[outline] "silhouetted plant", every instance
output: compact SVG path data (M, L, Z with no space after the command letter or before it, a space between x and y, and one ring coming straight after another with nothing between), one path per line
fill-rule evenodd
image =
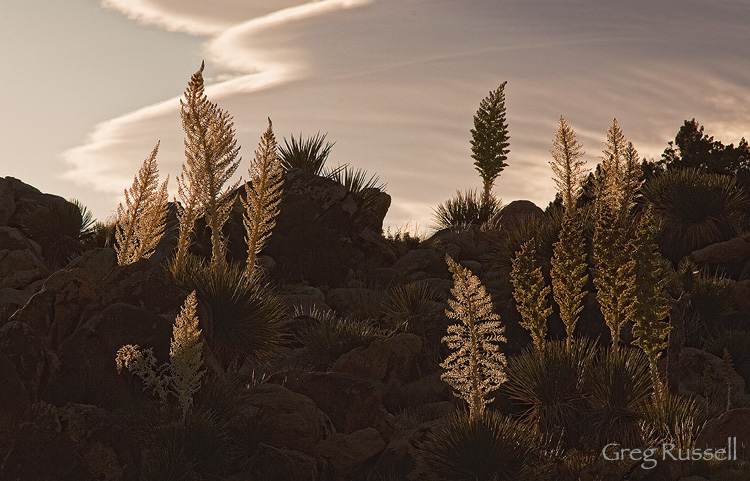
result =
M342 355L357 347L366 347L374 340L383 338L385 334L368 322L348 319L339 319L331 311L318 314L318 323L306 329L300 333L299 338L304 347L300 353L299 360L320 371L325 371Z
M388 226L384 235L391 245L394 254L398 259L411 250L417 249L419 247L421 240L419 232L419 226L415 225L413 233L410 228L410 223L405 224L407 225L397 227L392 233L389 226Z
M501 208L501 201L492 195L487 198L482 197L476 190L468 190L463 193L457 190L456 196L438 205L433 212L434 226L437 230L454 227L464 227L470 225L482 225L488 222Z
M734 178L730 176L705 172L692 168L676 170L669 170L649 181L642 189L644 198L653 205L655 215L660 225L660 230L657 240L661 253L675 264L685 256L694 251L714 243L728 240L737 235L739 226L748 204L747 195L738 187Z
M488 410L473 417L465 412L450 416L444 425L431 432L426 441L419 446L419 451L429 472L439 479L447 481L463 481L467 480L486 481L537 480L542 479L534 468L540 468L535 457L539 452L534 436L530 435L526 427L492 410Z
M76 199L67 202L63 200L50 202L37 209L27 212L19 220L22 229L29 238L40 244L45 262L50 268L60 268L85 249L83 242L91 237L94 222L91 212Z
M596 345L588 340L582 339L568 348L563 341L548 341L542 350L538 350L531 346L518 355L510 359L506 371L508 379L504 387L512 399L518 400L525 410L523 418L533 432L542 438L562 441L562 445L568 447L576 446L584 428L581 422L587 408L583 392L584 377L591 368L596 352Z
M585 375L584 390L586 394L587 407L585 419L586 439L596 449L612 442L617 442L626 447L638 447L642 442L640 423L644 406L652 401L653 385L649 367L648 357L640 350L626 347L618 350L610 349L600 351L595 361Z
M106 247L113 247L115 242L116 224L116 219L108 219L104 221L96 221L92 227L92 233L89 241L92 246L101 248Z
M336 143L326 142L327 133L321 135L319 131L315 136L303 140L301 132L297 139L293 134L288 142L286 138L283 139L284 145L279 147L279 154L284 172L288 172L292 169L297 168L316 175L323 175L323 168L332 148Z
M187 288L196 290L198 298L210 313L210 323L205 334L215 356L222 366L226 368L232 365L240 366L247 359L253 362L259 362L268 356L280 351L285 339L284 322L286 311L284 304L258 277L248 279L240 266L231 264L216 269L198 263L191 267L184 279Z
M505 161L509 152L509 142L508 125L506 119L505 97L504 90L507 80L481 101L479 108L473 118L474 127L471 131L472 137L471 143L475 169L479 172L483 182L482 198L485 204L490 202L491 190L496 179L507 165Z

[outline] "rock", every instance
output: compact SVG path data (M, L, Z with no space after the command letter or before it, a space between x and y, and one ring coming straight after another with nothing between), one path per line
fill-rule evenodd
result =
M93 284L86 270L76 268L71 270L60 270L54 273L45 281L41 290L35 294L26 304L12 316L11 320L23 322L30 326L46 348L57 350L63 340L71 334L77 326L81 313L86 305L96 296Z
M10 321L0 328L0 349L7 357L13 365L18 376L29 394L32 401L37 400L37 395L42 383L56 367L56 357L44 347L42 343L31 328L26 323L15 321Z
M88 304L81 316L82 323L109 305L120 303L130 304L160 316L172 323L178 314L185 299L189 293L175 285L170 274L160 265L148 259L142 259L132 264L113 268L98 286L99 296Z
M731 388L731 405L741 404L745 402L745 386L744 379L732 369L727 370L723 363L722 359L714 355L695 348L685 347L680 354L680 362L678 374L680 392L691 395L697 395L708 398L715 406L722 407L726 405L727 383Z
M97 284L101 282L113 268L117 266L117 257L113 248L94 248L86 251L81 255L71 260L64 268L69 270L79 268L87 271L91 279Z
M424 248L428 248L436 250L443 259L446 254L451 256L455 261L464 260L476 260L487 256L489 251L491 242L498 237L496 232L491 230L487 231L482 229L479 225L472 224L464 227L455 227L443 229L437 232L423 243Z
M320 481L320 473L322 469L319 462L312 456L296 451L282 448L278 449L266 450L253 464L251 470L253 474L250 478L242 476L235 481L254 481L258 480L269 481ZM234 481L236 478L230 478Z
M379 481L383 479L392 479L416 481L425 479L429 479L419 453L418 446L427 440L430 433L440 422L431 422L423 425L418 428L405 432L390 442L377 459L367 477L367 481Z
M449 272L443 256L441 257L435 250L429 249L416 249L407 252L391 266L400 272L409 279L413 281L432 277L443 278L449 277Z
M369 464L386 448L386 443L375 428L366 428L349 434L335 433L323 441L319 445L321 456L328 461L329 473L328 479L335 481L344 481L355 479L355 474L361 479L369 469Z
M522 223L528 222L531 219L537 218L541 219L544 215L544 211L532 202L527 200L516 200L503 207L493 218L488 224L498 226L500 230L509 230Z
M118 376L115 362L116 352L126 344L139 345L142 349L152 348L159 364L167 361L174 318L170 320L151 311L122 303L115 303L94 312L80 324L77 330L63 341L59 349L60 371L51 378L43 393L44 399L57 404L72 402L94 404L107 408L121 406L131 401L134 396L142 396L141 381L126 370ZM177 309L181 300L174 299L172 308ZM162 304L163 309L167 309L166 304Z
M15 445L7 457L0 473L0 479L24 481L55 480L69 480L92 481L97 480L112 481L140 479L140 450L132 432L109 413L94 406L69 404L62 408L41 403L34 406L34 415L31 421L23 425L18 433Z
M0 349L0 386L3 386L0 390L0 439L15 431L17 424L31 405L31 401L30 396L16 370L14 365L6 355ZM1 442L0 444L0 453L3 452Z
M11 182L5 178L0 178L0 226L7 226L9 221L15 210L15 197Z
M34 281L44 278L48 273L41 255L41 249L38 244L28 239L17 229L4 226L0 228L0 288L6 287L16 289L24 289Z
M738 459L750 459L750 408L729 409L718 417L710 419L706 424L696 440L696 447L720 449L727 446L729 437L736 437L736 443Z
M279 385L267 383L253 387L247 399L247 404L256 407L269 422L268 431L268 437L262 441L274 447L291 449L313 455L317 455L317 444L331 435L335 431L330 420L316 405L311 399Z
M12 177L5 177L8 186L13 193L15 205L14 211L7 225L14 227L19 227L19 219L28 212L44 206L50 203L59 202L66 202L64 198L56 195L43 193L36 188Z
M750 244L742 238L734 238L727 241L713 244L692 252L689 256L692 261L698 263L725 263L743 261L750 256Z
M377 382L388 382L394 380L404 381L414 377L415 373L415 359L422 350L422 341L420 337L410 333L401 333L383 340L376 340L366 347L358 347L340 357L332 366L330 371L348 374L359 378Z
M394 433L394 423L393 418L385 409L382 404L382 392L376 384L341 373L324 373L289 371L278 373L271 377L270 381L283 385L293 391L308 397L314 401L318 408L328 416L338 432L349 434L364 428L373 427L387 440Z

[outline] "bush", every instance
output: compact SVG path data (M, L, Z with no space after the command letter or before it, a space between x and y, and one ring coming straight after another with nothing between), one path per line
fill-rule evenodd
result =
M230 265L214 269L197 262L190 264L180 279L186 288L196 290L199 301L203 303L210 315L210 323L203 331L216 358L225 368L231 365L240 365L247 359L257 363L273 354L280 352L286 336L284 325L286 310L283 301L278 297L258 278L247 279L243 273L243 268L237 265Z
M383 305L385 311L396 323L395 328L400 331L412 333L420 336L425 339L443 336L448 325L448 320L444 313L444 307L437 293L425 283L419 282L413 282L392 288Z
M85 248L83 242L91 238L93 222L92 214L78 200L67 201L62 200L49 203L20 217L19 223L26 236L41 245L44 259L47 266L54 269L62 267L73 258L80 254Z
M384 333L365 321L336 318L331 312L319 316L317 324L302 331L299 336L299 340L304 346L299 355L299 361L305 363L314 369L321 371L325 371L342 355L357 347L367 347L372 341L384 337Z
M492 410L488 410L472 419L465 413L450 416L446 424L430 433L427 440L418 447L427 469L439 479L447 481L472 480L480 481L501 480L537 480L542 479L535 469L539 467L534 458L538 451L533 438L524 426Z
M327 134L322 135L318 132L315 136L302 140L302 133L297 140L292 134L290 141L284 138L284 145L279 147L279 154L284 173L292 169L298 168L316 175L321 175L326 161L335 142L331 143L325 141Z
M454 227L464 227L470 225L483 225L493 218L500 209L502 204L500 200L491 195L489 201L485 201L482 197L481 193L476 190L468 190L463 193L457 191L456 196L440 204L433 210L434 226L437 230Z

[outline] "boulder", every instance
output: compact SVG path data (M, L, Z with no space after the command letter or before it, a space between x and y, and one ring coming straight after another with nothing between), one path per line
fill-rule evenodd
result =
M42 289L38 292L20 309L11 317L12 321L24 322L32 328L45 347L56 351L65 338L72 334L77 326L83 308L96 296L94 286L86 270L76 268L71 270L60 270L52 274L44 283Z
M692 261L698 263L724 263L742 261L750 257L750 244L744 238L734 238L727 241L709 245L701 249L692 252L689 256Z
M719 449L727 446L729 437L736 437L736 443L738 459L750 460L750 408L729 409L718 417L713 418L708 421L699 435L696 441L696 447L701 448L708 448Z
M142 385L139 378L129 374L126 369L118 376L115 360L117 351L124 345L137 345L144 349L152 348L159 363L167 362L174 318L170 320L149 310L122 303L115 303L95 312L82 323L75 332L64 340L59 348L60 369L50 380L43 391L43 399L56 404L71 402L94 404L107 408L121 406L132 401L134 396L142 396ZM174 299L175 309L181 300Z
M108 412L95 406L69 404L61 408L41 403L33 407L34 415L30 422L24 423L16 437L16 441L0 471L0 479L23 481L62 480L92 481L96 480L113 481L140 479L140 450L136 441L129 429Z
M498 227L501 231L513 229L516 226L535 218L542 218L544 215L544 211L532 202L527 200L516 200L503 207L488 224Z
M150 259L141 259L135 263L123 266L116 266L109 273L98 285L99 295L88 304L81 315L81 322L85 322L103 309L112 304L123 303L129 304L163 317L171 323L179 313L181 307L189 293L174 284L171 274L161 265L154 262Z
M14 365L6 355L0 349L0 386L3 386L0 390L0 439L15 431L17 424L31 405L29 394L17 373ZM0 453L2 453L2 447L0 442Z
M53 202L58 202L65 201L64 198L56 195L43 193L40 190L17 179L12 177L5 177L5 189L13 193L15 208L7 224L13 227L18 227L20 218L29 211L34 210Z
M717 409L722 408L726 405L727 400L728 384L730 388L731 401L730 405L744 404L746 400L744 379L732 369L725 366L722 359L714 355L695 348L687 347L680 352L680 361L678 375L680 392L689 395L697 395L707 398Z
M0 351L4 353L13 365L18 376L30 396L31 400L35 401L42 383L56 367L57 359L54 354L47 350L31 328L26 323L15 321L10 321L0 328Z
M345 481L357 478L361 479L368 472L370 465L385 448L386 444L379 432L373 428L367 428L348 434L334 433L319 444L320 455L328 462L329 472L327 479L334 481Z
M320 473L324 468L316 458L305 453L283 448L266 450L253 462L251 470L252 475L248 476L244 475L228 478L232 481L254 481L258 480L269 481L321 481Z
M93 281L97 284L101 282L113 268L117 266L117 257L113 248L94 248L86 251L81 255L71 260L64 268L70 270L76 268L85 270Z
M15 210L15 195L10 181L5 178L0 178L0 226L6 226L8 223Z
M313 400L319 409L327 415L338 432L349 434L364 428L373 427L386 439L390 438L395 429L393 417L385 409L382 403L382 393L379 387L374 383L345 374L329 372L325 373L288 371L277 373L270 378L271 382L282 384L289 389L308 397Z
M267 383L256 386L251 390L247 400L247 404L256 408L268 421L268 436L262 440L271 446L299 451L315 456L317 452L317 444L331 435L334 429L329 419L316 405L311 399L279 385Z
M377 382L404 381L415 377L415 360L422 348L422 341L420 337L409 333L401 333L383 340L376 340L366 347L358 347L340 357L332 366L330 371L348 374L363 379Z
M449 272L443 256L433 249L416 249L407 252L391 266L412 281L430 278L449 278Z
M429 479L423 462L419 453L418 446L427 440L430 432L440 423L434 421L403 433L388 444L373 465L367 477L367 481L379 481L383 479L392 479L416 481L425 479Z
M0 288L6 287L16 289L24 289L34 281L44 278L48 273L42 258L40 246L27 238L17 229L3 225L0 229Z

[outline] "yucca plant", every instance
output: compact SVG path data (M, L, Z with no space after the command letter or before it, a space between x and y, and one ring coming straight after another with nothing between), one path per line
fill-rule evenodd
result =
M384 312L397 322L396 329L405 332L409 332L426 338L440 336L444 333L447 326L447 319L443 313L443 307L438 295L430 286L422 282L414 282L397 286L391 289L388 296L383 302Z
M228 264L218 269L195 262L183 278L185 287L196 290L199 301L204 304L210 314L211 323L205 334L213 352L219 362L226 368L232 365L240 365L247 359L257 363L270 355L280 351L285 339L284 322L286 311L284 304L260 278L248 278L243 274L244 266Z
M381 193L384 192L387 185L380 182L379 176L375 174L368 177L367 171L359 168L355 169L346 164L329 172L327 176L345 187L347 191L359 195L362 200L361 210L357 214L366 213L372 211Z
M657 240L661 253L675 264L691 252L717 242L725 241L737 235L740 223L748 205L747 194L737 186L735 178L719 174L709 173L693 168L669 170L650 180L642 189L643 196L654 208L654 213L660 224L660 231Z
M596 344L586 339L580 339L569 348L564 341L547 341L543 349L535 349L532 345L518 355L510 359L506 371L508 379L503 389L524 408L523 419L533 432L545 439L551 439L554 445L559 441L564 447L573 447L577 445L584 428L581 420L587 408L583 389L584 377L591 368L596 352Z
M450 481L493 481L538 480L543 479L538 471L540 464L535 458L539 451L534 436L529 433L525 426L492 410L486 410L481 414L473 417L464 412L450 416L444 425L431 432L426 441L419 446L419 451L429 472L441 480Z
M319 371L325 371L342 355L357 347L366 347L374 340L383 338L386 334L366 321L346 319L339 319L333 312L325 312L317 314L318 323L302 331L299 336L299 340L304 346L299 357L299 361Z
M464 227L470 225L481 225L486 223L494 217L496 213L500 210L502 205L501 201L491 194L487 197L483 197L483 194L475 190L466 190L465 192L457 191L456 196L438 205L433 211L434 227L437 230L455 227Z
M584 387L587 403L584 425L586 426L586 440L595 448L616 441L625 447L638 447L642 442L640 423L644 406L652 401L653 387L648 358L641 350L630 348L622 348L618 350L608 349L600 352L595 361L585 375Z
M297 168L316 175L323 175L323 169L331 150L335 143L327 142L326 139L327 134L321 135L319 131L316 135L303 140L301 132L298 138L291 136L290 140L283 139L284 145L279 147L279 154L284 172Z
M50 268L58 268L63 266L74 257L81 253L85 248L83 242L90 238L93 232L94 219L90 211L77 200L65 201L61 199L46 204L21 216L19 222L22 229L29 238L40 244L45 262Z

